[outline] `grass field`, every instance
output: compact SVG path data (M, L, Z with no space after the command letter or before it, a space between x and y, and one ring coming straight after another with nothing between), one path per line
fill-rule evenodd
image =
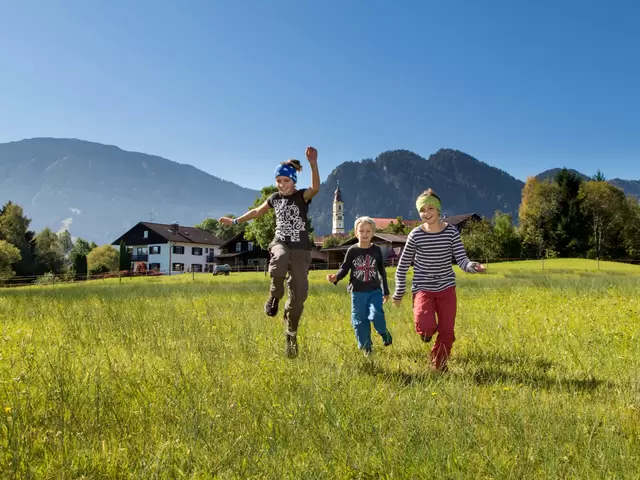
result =
M410 299L399 309L385 308L395 344L385 349L376 336L372 360L358 352L349 320L350 304L344 285L334 286L323 281L325 272L314 272L300 332L300 356L293 360L285 358L282 322L261 313L269 282L260 272L220 277L205 275L96 281L90 283L0 290L0 470L2 478L453 478L640 478L640 267L602 262L597 273L594 261L558 260L544 262L522 262L490 265L488 275L459 274L457 337L447 375L428 372L428 350L413 332Z

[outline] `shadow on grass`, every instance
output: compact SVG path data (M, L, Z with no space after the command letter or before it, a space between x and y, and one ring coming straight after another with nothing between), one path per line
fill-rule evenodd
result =
M545 358L535 358L519 355L513 355L509 356L499 352L490 352L479 350L474 350L455 356L456 362L469 365L487 364L501 366L514 366L529 371L540 371L544 373L548 372L553 365L553 362Z
M491 367L481 367L467 373L477 385L492 385L501 383L508 384L518 384L527 385L533 388L548 390L557 390L575 392L593 392L601 387L612 388L615 386L610 382L599 379L591 375L584 378L553 376L546 374L537 374L529 372L510 371L502 369L496 365Z
M453 357L450 372L444 374L431 371L429 367L429 352L418 349L409 351L393 353L392 355L407 358L412 358L424 364L424 370L412 374L401 369L392 369L375 361L365 361L358 365L358 373L376 377L403 387L422 385L445 378L458 379L470 378L478 386L497 385L525 385L534 389L554 391L582 392L589 393L601 388L614 388L616 384L589 375L582 378L550 374L553 363L549 359L539 358L510 357L496 353L487 354L479 352ZM462 366L461 371L455 366Z
M550 371L554 365L552 361L545 358L534 358L518 355L509 356L496 352L473 351L455 357L455 363L463 366L464 376L470 376L474 383L478 385L509 384L520 384L529 386L537 389L591 392L601 387L612 388L615 384L599 379L592 375L588 375L584 377L566 377L559 375L553 375Z

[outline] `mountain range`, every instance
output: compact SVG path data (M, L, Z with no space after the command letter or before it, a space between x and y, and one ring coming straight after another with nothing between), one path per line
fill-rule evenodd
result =
M213 176L190 165L178 163L161 157L121 150L117 147L74 139L35 138L0 145L0 203L10 200L21 205L32 220L31 228L37 232L47 226L56 231L66 228L75 236L102 243L110 243L138 221L177 222L193 226L208 217L215 218L228 213L242 214L260 193ZM345 205L345 225L349 230L356 216L418 218L414 206L415 196L430 186L443 198L443 213L451 215L472 212L488 216L499 210L517 215L523 182L500 170L457 150L441 149L427 159L407 150L386 151L375 158L342 163L329 174L310 209L316 234L330 234L333 195L339 183ZM640 196L640 181L613 179L612 183L622 188L628 193ZM549 178L555 175L556 169L540 173L537 178Z
M255 199L257 192L218 178L189 165L177 163L160 157L122 150L118 147L72 139L38 138L0 144L0 202L12 201L21 205L32 222L31 228L37 232L47 226L56 231L67 227L71 234L101 243L110 243L137 222L153 220L162 223L177 221L186 225L193 225L208 217L218 217L230 212L238 212L247 208Z

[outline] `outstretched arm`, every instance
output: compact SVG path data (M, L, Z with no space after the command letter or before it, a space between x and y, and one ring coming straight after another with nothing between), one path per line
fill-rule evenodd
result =
M345 277L348 273L352 265L353 259L352 249L349 249L346 254L343 262L340 266L338 272L334 274L327 275L327 279L332 283L336 284Z
M457 264L462 270L469 273L484 272L485 268L482 264L475 262L469 260L465 249L460 236L457 230L454 233L452 241L453 244L452 247L453 254Z
M267 200L258 207L251 210L246 213L235 219L228 217L220 217L219 222L225 225L232 225L236 223L242 223L247 222L250 220L258 218L262 216L269 210L270 206Z
M306 150L306 156L311 168L312 176L312 182L311 187L307 188L304 192L304 200L308 203L318 192L320 188L320 178L317 163L317 150L313 147L309 146Z

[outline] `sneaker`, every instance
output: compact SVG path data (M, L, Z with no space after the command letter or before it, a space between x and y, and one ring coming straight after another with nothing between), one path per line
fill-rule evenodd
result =
M270 296L266 303L264 307L265 313L268 316L274 316L278 313L278 309L279 299L278 299L274 297Z
M432 340L432 336L421 335L421 338L424 343L428 343Z
M297 357L298 353L297 335L295 334L286 333L286 346L285 350L287 357L292 358Z
M373 353L372 347L364 350L364 356L367 357L371 357Z
M388 330L385 335L383 337L384 347L392 345L393 340L392 336Z

